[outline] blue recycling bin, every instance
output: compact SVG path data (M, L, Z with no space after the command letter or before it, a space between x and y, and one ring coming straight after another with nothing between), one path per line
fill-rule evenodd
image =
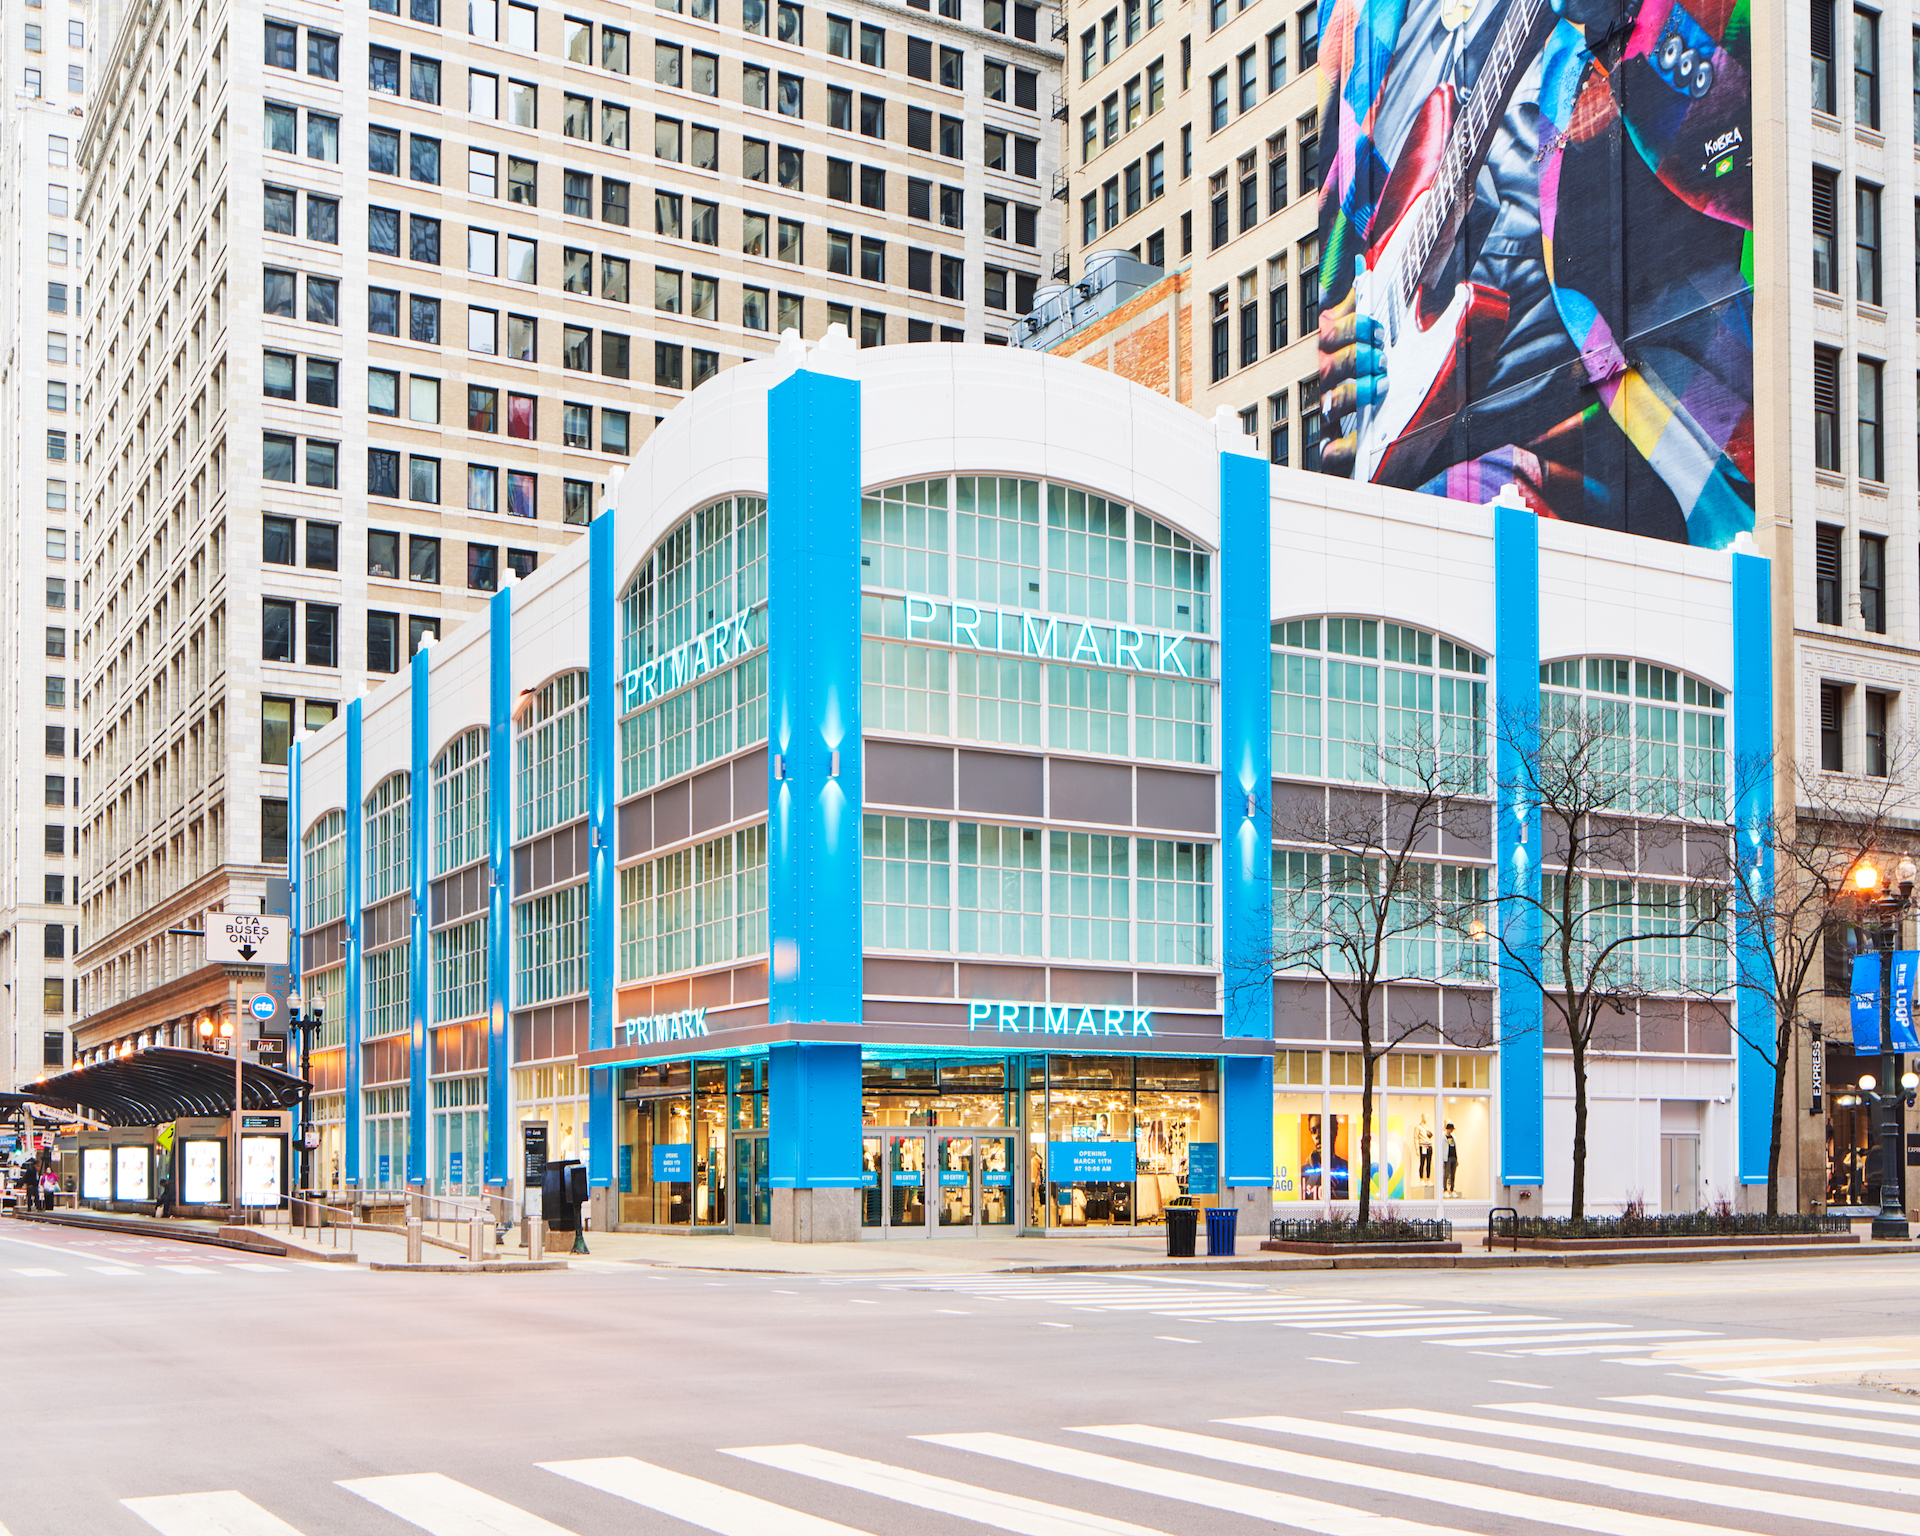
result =
M1207 1245L1208 1256L1235 1256L1237 1224L1237 1207L1210 1207L1206 1211Z

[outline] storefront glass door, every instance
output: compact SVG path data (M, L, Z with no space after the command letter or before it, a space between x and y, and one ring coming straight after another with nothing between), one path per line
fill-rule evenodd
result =
M734 1171L735 1185L734 1206L736 1226L769 1226L771 1221L771 1208L768 1136L762 1135L736 1135L734 1139Z
M1012 1135L943 1130L935 1132L882 1130L864 1137L862 1227L871 1236L963 1236L1017 1224L1014 1171L1015 1139Z

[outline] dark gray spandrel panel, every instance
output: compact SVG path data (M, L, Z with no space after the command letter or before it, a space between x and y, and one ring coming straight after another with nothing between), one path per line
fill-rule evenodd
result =
M1049 761L1049 808L1052 819L1122 827L1134 825L1132 770L1124 765L1092 763L1075 759L1054 758Z
M1212 835L1216 826L1217 777L1209 773L1193 773L1141 767L1136 770L1137 823L1140 827Z
M959 810L1035 818L1044 816L1045 762L1041 757L961 749L958 754Z
M864 797L868 804L939 809L954 807L952 749L869 739L864 745Z

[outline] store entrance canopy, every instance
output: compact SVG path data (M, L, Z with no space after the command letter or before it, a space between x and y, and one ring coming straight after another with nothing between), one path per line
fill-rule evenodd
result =
M158 1125L182 1117L221 1116L233 1112L234 1072L232 1058L214 1052L173 1047L152 1047L95 1064L78 1067L20 1089L21 1097L38 1102L78 1107L96 1120L122 1127ZM302 1078L247 1062L242 1067L242 1109L277 1111L300 1103L305 1086Z

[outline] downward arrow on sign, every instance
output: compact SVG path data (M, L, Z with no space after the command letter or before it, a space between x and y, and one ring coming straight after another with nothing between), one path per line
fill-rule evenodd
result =
M238 952L243 960L250 961L258 951L252 945L243 945L239 947Z

